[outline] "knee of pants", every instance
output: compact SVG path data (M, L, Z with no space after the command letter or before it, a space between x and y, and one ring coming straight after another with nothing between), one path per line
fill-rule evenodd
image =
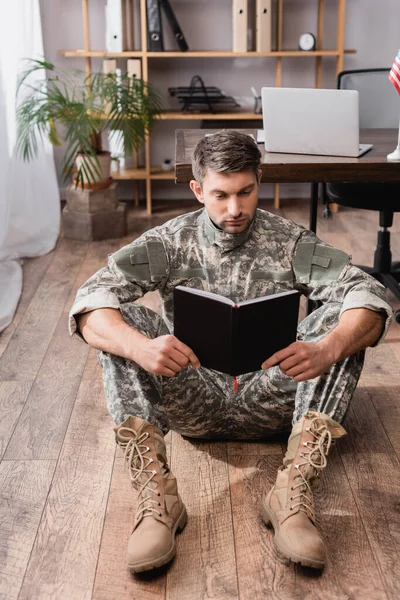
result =
M306 317L298 326L298 339L303 341L314 342L324 337L337 325L339 318L341 307L341 303L329 303L318 308Z
M134 303L121 304L121 313L125 321L136 330L150 338L155 338L161 335L171 334L165 322L160 315L153 310L141 304L134 302Z

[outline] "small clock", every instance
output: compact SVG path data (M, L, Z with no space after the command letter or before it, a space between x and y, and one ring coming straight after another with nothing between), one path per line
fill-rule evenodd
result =
M303 51L310 51L315 50L316 46L316 40L315 36L311 33L303 33L299 38L299 49Z

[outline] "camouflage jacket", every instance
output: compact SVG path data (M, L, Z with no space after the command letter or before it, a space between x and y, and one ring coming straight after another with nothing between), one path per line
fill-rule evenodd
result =
M80 288L70 312L70 333L77 333L75 315L104 307L119 309L122 304L135 301L149 291L158 290L162 299L163 315L169 329L173 332L173 287L180 285L203 289L229 297L236 302L293 289L297 289L309 298L324 303L340 303L342 312L349 309L363 307L387 314L385 333L390 323L392 311L386 300L386 289L373 278L350 263L350 256L318 239L313 233L294 223L258 208L250 227L243 233L229 234L215 227L204 208L178 217L147 231L133 242L109 256L108 265L97 272Z

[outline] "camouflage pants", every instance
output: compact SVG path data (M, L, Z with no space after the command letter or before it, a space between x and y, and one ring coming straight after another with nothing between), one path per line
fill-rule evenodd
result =
M189 437L213 439L232 439L251 440L262 439L280 432L290 430L292 424L310 409L324 412L339 422L343 419L357 384L363 366L364 352L352 356L332 366L326 374L317 378L297 384L275 367L269 370L238 376L238 390L234 392L233 377L205 368L195 369L190 366L171 378L150 374L133 362L117 356L98 351L99 360L102 367L105 392L109 411L115 423L120 424L129 416L138 416L160 427L165 434L171 429ZM336 325L341 305L331 304L319 308L300 323L297 338L315 343ZM123 318L137 330L152 338L170 333L161 317L143 305L127 304L122 307Z

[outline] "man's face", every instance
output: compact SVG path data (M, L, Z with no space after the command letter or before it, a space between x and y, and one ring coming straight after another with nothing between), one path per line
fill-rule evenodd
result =
M211 220L221 229L228 233L240 233L247 229L253 219L258 203L258 189L261 176L260 170L258 180L252 171L246 171L234 173L218 173L208 169L202 186L195 180L190 181L190 186L197 198L205 207Z

